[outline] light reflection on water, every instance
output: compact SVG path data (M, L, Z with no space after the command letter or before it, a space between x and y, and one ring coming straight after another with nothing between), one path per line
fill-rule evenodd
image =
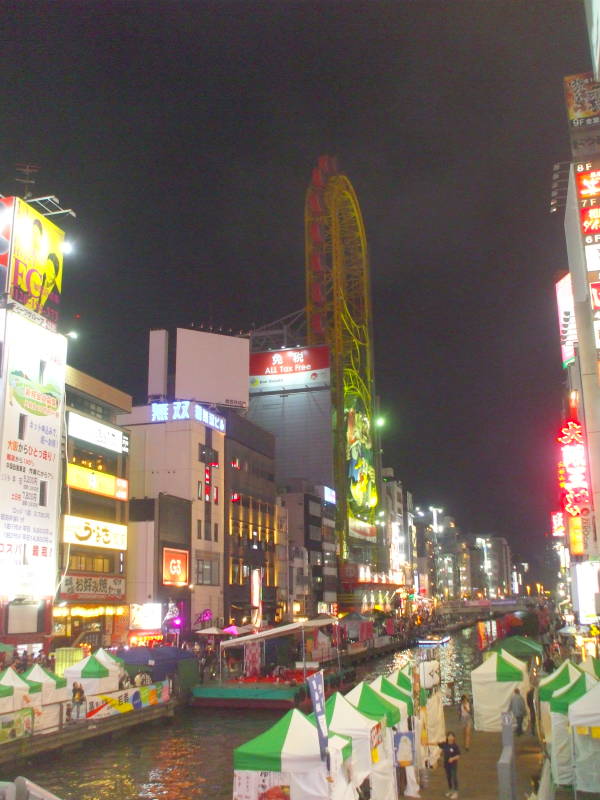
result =
M23 774L65 800L182 800L230 800L232 792L232 752L234 748L267 729L280 717L280 713L249 711L224 712L216 710L209 712L191 709L181 713L173 724L155 724L125 732L121 738L86 741L81 748L61 755L49 754L27 764L20 764L16 774L7 765L0 766L0 780L13 780L17 774ZM441 648L442 687L446 702L451 702L451 683L454 682L454 698L457 702L462 693L470 693L470 671L482 661L474 628L453 634L449 643ZM366 678L388 673L404 665L413 656L409 651L397 653L366 666L357 678Z

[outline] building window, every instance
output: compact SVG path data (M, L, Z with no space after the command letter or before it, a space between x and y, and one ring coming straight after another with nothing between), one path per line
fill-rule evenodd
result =
M197 519L197 537L198 539L202 539L202 525L203 523L201 519Z
M230 584L235 585L241 585L243 582L243 563L241 559L237 558L230 558Z
M216 521L213 525L213 538L216 543L218 540L218 524Z
M208 541L211 541L211 524L209 520L205 520L204 525L204 539Z
M219 585L219 564L218 560L210 559L197 559L196 564L196 583L199 585Z
M238 457L236 457L231 460L231 467L239 471L241 467L240 461Z
M313 541L321 541L322 537L322 532L320 527L312 525L309 525L308 532L309 539Z
M203 482L198 480L197 485L197 499L201 500L203 496Z
M73 554L69 557L69 571L76 571L102 573L112 573L114 568L113 557Z
M218 504L219 500L219 495L218 486L213 486L212 489L213 502L214 504Z

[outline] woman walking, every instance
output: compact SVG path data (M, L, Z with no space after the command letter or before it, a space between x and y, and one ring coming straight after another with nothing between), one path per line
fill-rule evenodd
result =
M471 743L471 739L473 727L473 716L472 703L466 694L463 694L461 698L459 709L459 718L461 726L463 730L463 741L465 749L468 753Z

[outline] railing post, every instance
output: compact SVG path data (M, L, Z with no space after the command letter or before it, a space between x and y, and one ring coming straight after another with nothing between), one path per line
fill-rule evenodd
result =
M517 796L516 779L516 762L514 750L513 715L510 711L501 713L502 727L502 752L497 763L498 791L498 796L499 800L516 800Z

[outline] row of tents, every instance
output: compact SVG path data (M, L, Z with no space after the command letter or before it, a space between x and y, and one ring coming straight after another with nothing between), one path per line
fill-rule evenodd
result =
M423 760L422 735L424 741L440 741L445 736L441 695L438 690L426 701L427 710L415 710L413 695L412 667L408 665L386 677L380 676L370 683L361 682L344 696L338 692L329 697L325 705L328 734L328 760L322 760L315 715L306 716L296 709L290 711L267 731L234 750L234 800L349 800L357 797L358 789L367 781L371 800L397 800L398 794L396 765L406 768L407 794L418 794L417 771Z

